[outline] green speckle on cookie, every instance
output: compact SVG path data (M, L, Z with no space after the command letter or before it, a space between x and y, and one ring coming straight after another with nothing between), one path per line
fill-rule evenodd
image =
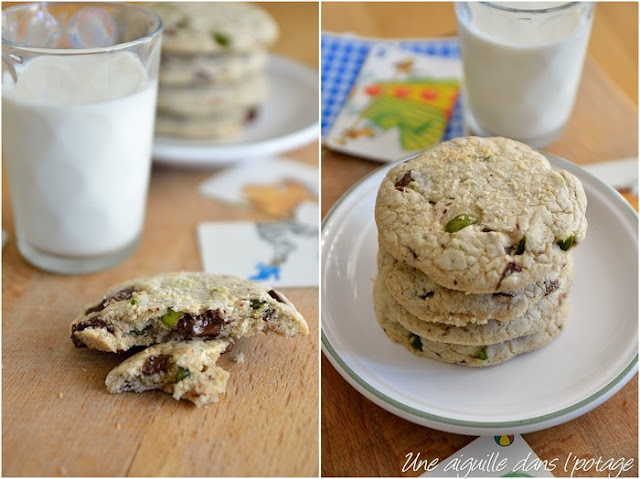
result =
M131 305L135 305L138 304L138 300L136 298L132 298L130 302Z
M411 333L409 337L410 341L410 344L413 349L417 351L422 351L422 345L421 338L417 335Z
M190 375L190 371L186 369L179 366L178 365L178 370L176 378L176 383L180 382L181 381Z
M479 352L476 357L481 360L483 360L483 361L488 359L487 348L488 347L483 347Z
M258 299L251 299L250 301L250 305L251 309L256 310L260 309L266 302Z
M170 307L167 312L163 315L161 319L164 324L168 327L172 329L177 323L184 313L178 311L174 311Z
M445 231L449 233L454 233L466 227L476 223L478 220L478 218L472 215L468 214L462 214L454 217L447 223L445 227Z
M521 240L519 242L517 246L515 254L518 255L520 255L524 253L526 244L526 238L524 235Z
M216 43L224 47L229 46L230 42L230 40L229 36L223 33L217 32L213 32L212 35L213 38Z
M575 236L573 235L570 236L563 240L558 241L557 245L558 244L560 248L564 251L568 251L573 245Z

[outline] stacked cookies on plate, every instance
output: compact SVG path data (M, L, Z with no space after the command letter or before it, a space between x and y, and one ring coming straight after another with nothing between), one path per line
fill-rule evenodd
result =
M572 249L584 240L587 229L585 192L578 179L566 171L554 171L544 156L525 145L509 139L468 137L451 140L391 169L380 186L375 207L375 216L379 236L378 273L374 287L374 305L379 322L390 339L417 355L438 361L476 367L495 365L548 344L563 329L568 313L568 294L573 281Z
M156 133L162 136L215 139L231 137L241 131L243 126L255 118L261 104L266 98L268 88L265 71L268 59L267 49L278 38L278 26L269 14L255 5L238 2L178 2L174 3L154 3L149 6L161 16L163 23L162 59L160 64L156 127Z

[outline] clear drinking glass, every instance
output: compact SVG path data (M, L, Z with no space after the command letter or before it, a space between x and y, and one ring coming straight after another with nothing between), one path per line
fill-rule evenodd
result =
M80 273L100 270L119 263L136 249L142 231L150 171L162 23L155 13L136 6L112 3L38 3L18 5L2 11L2 56L3 156L10 189L18 247L24 258L37 267L59 273Z
M458 32L464 68L464 88L465 122L471 132L483 136L503 136L522 141L536 147L548 145L561 136L571 114L582 70L593 17L593 4L582 2L561 3L553 2L513 2L497 3L482 2L478 3L455 3L458 22Z

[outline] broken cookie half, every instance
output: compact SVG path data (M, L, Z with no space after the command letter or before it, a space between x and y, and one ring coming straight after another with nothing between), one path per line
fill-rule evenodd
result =
M134 347L174 341L198 339L238 338L271 331L287 336L306 335L309 331L305 320L290 301L282 294L270 287L231 276L192 272L164 274L125 282L111 289L99 300L85 307L83 311L71 324L71 338L77 347L87 347L103 351L122 352Z
M170 393L177 400L186 399L199 406L205 405L217 401L220 394L224 393L229 373L216 365L217 359L231 347L232 343L229 339L181 341L174 341L152 346L126 360L109 373L106 379L107 388L110 393L133 392L141 392L157 389Z

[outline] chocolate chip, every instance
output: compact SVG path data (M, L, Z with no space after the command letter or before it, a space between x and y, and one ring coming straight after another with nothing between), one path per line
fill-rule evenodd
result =
M425 300L434 296L434 292L432 291L426 292L425 290L424 294L418 296L422 299Z
M514 293L506 292L495 292L497 293L493 293L492 296L497 297L497 296L510 297L514 297L515 294Z
M545 296L549 295L555 291L559 288L559 282L556 280L548 281L550 280L546 280L544 281L545 289Z
M512 245L510 246L505 246L504 248L505 252L507 255L511 255L514 249L514 246Z
M408 247L409 252L411 253L414 259L417 259L418 257L417 253L412 249L413 248Z
M272 317L275 312L275 309L270 307L271 308L267 308L263 314L263 318L261 318L265 321L269 321Z
M496 231L492 229L487 227L484 227L482 230L483 233L493 232Z
M517 264L513 262L509 262L511 263L508 263L504 270L498 283L498 287L499 287L503 279L504 279L514 273L520 272L522 271L521 267Z
M105 299L100 303L90 308L85 311L85 315L91 314L97 312L99 312L106 308L110 303L115 302L131 299L134 291L134 287L130 287L124 289Z
M429 204L432 205L436 205L436 202L429 200Z
M166 354L155 356L150 356L145 362L142 367L141 372L145 375L151 375L167 371L169 367L171 356Z
M79 323L72 326L72 333L79 332L77 331L82 331L88 328L100 329L101 328L105 329L112 334L116 334L114 328L106 323L99 317L95 317L90 320Z
M258 109L254 107L254 108L249 109L246 114L245 121L247 123L252 121L255 120L258 114Z
M214 310L208 310L198 315L194 316L186 312L179 321L174 329L179 334L187 336L198 337L208 336L213 337L218 336L224 323L222 312L218 309Z
M412 175L411 177L412 170L408 170L404 175L404 176L395 183L395 188L400 191L404 191L404 187L411 183L413 180Z
M286 304L286 302L278 292L272 289L267 293L272 297L272 298L281 303Z
M220 354L226 354L224 353L231 352L233 350L235 343L231 342L229 342L227 348Z
M203 82L209 82L213 80L215 78L208 72L203 70L200 70L196 71L195 76L196 80Z
M74 335L77 332L82 331L88 328L101 329L106 329L110 334L115 334L114 328L106 323L99 317L95 317L90 320L79 323L72 326L72 331L71 338L74 344L78 348L87 347L85 343Z

